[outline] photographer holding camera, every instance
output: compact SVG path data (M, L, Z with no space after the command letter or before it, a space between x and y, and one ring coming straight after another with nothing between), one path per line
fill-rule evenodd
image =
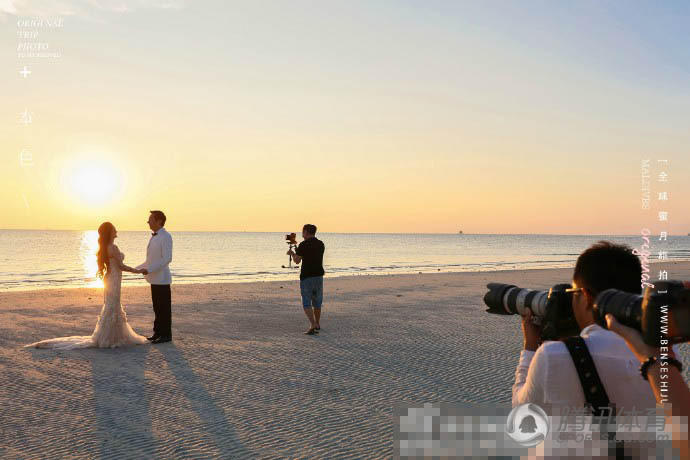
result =
M296 264L302 263L300 277L300 287L303 306L304 311L310 323L310 327L304 334L311 335L317 334L320 330L320 321L323 293L323 278L324 274L323 261L323 257L325 250L324 243L315 236L317 229L315 225L309 224L305 224L302 231L303 241L297 246L296 251L290 249L287 254L290 255Z
M653 347L644 342L642 334L638 331L622 324L611 314L607 314L605 318L609 329L622 337L641 364L649 362L646 370L647 378L658 404L663 404L667 421L672 427L678 425L679 427L672 430L674 447L678 449L682 458L690 458L690 442L687 438L687 418L690 414L690 391L678 367L671 365L662 366L661 357L662 353L660 348ZM674 351L672 347L668 353L668 357L676 359ZM668 392L666 401L662 395L662 388ZM674 422L673 416L682 418Z
M662 365L662 351L667 354L669 358L676 360L675 352L672 347L668 351L646 344L640 332L617 321L613 315L607 313L606 320L609 329L623 337L628 346L638 359L641 365L649 360L649 364L646 370L648 381L654 393L657 403L661 404L665 403L662 393L662 388L666 388L668 392L668 401L671 405L672 412L667 415L690 416L690 390L684 380L680 369L673 365ZM662 379L669 381L662 383ZM650 361L650 357L655 358ZM662 377L662 373L667 375Z
M524 349L521 353L513 387L512 403L514 407L528 402L537 404L549 413L553 407L584 407L588 402L595 408L601 408L608 404L591 404L591 402L610 402L610 406L626 410L655 408L655 399L650 387L640 375L636 357L619 335L602 327L596 322L593 310L594 300L600 292L612 288L636 294L640 294L641 263L627 246L600 241L586 250L578 257L573 275L572 288L566 290L572 294L572 312L580 332L579 336L560 341L546 341L540 346L541 329L533 323L530 312L523 317Z

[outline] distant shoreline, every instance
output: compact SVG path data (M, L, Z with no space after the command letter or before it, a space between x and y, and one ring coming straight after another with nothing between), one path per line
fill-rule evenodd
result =
M469 236L576 236L607 237L640 237L639 233L627 234L604 233L600 234L596 233L592 234L584 233L496 233L466 232L460 233L456 232L348 232L326 231L319 230L319 234L334 235L446 235ZM243 233L266 234L286 234L289 230L275 231L233 230L180 230L170 229L170 233ZM43 232L79 232L96 231L96 228L84 229L34 229L12 228L0 228L0 231L20 231ZM118 231L125 233L146 233L151 231L143 229L135 230L119 229ZM669 233L668 236L679 237L690 237L690 233Z
M345 274L332 274L326 273L325 278L329 280L346 280L356 278L381 278L389 277L393 278L425 276L454 275L464 275L529 271L529 272L573 269L574 263L568 266L560 267L528 267L500 269L492 268L484 270L445 270L399 273L376 273L368 272ZM245 280L199 281L191 281L187 282L173 277L173 290L175 286L234 285L266 285L272 283L287 283L299 281L299 270L295 271L281 279L256 280L252 279ZM102 287L76 286L42 286L34 288L0 288L0 295L11 293L29 293L45 291L80 290L102 292ZM670 261L651 260L650 264L662 264L673 265L680 264L681 268L690 268L690 259L675 259ZM122 288L123 292L129 289L148 289L148 284L143 282L139 284L123 284ZM670 279L676 279L671 272Z

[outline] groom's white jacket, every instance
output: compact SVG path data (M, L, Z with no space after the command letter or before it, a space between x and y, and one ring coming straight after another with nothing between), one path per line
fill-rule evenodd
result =
M148 283L153 284L168 285L172 283L172 279L169 265L172 260L172 236L163 227L158 230L156 235L151 237L147 247L147 253L146 262L136 267L138 269L145 268L149 273L144 277Z

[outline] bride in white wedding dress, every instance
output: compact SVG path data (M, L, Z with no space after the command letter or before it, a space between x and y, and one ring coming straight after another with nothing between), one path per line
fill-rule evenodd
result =
M148 343L146 337L137 334L128 323L125 310L121 303L121 290L122 270L134 273L141 273L143 272L123 264L124 255L114 243L117 233L115 227L109 222L104 222L99 228L98 271L97 276L103 279L104 285L104 303L92 336L75 336L55 338L33 343L24 347L60 349L64 350L95 347L100 348L109 348Z

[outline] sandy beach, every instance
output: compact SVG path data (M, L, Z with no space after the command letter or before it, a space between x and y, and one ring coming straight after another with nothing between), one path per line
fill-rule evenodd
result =
M518 317L501 317L487 314L482 299L487 281L504 282L532 288L546 288L571 279L572 269L539 270L326 278L321 335L303 336L307 323L299 303L299 281L279 282L173 285L173 343L124 349L63 351L22 349L23 345L46 338L91 334L102 304L101 289L59 289L0 293L0 457L4 459L35 458L390 458L393 453L393 408L399 404L456 403L460 402L510 404L510 390L522 341ZM131 326L140 334L149 335L153 316L148 287L124 287L122 297ZM690 279L690 261L665 264L673 279ZM685 345L683 359L687 370L688 356Z

